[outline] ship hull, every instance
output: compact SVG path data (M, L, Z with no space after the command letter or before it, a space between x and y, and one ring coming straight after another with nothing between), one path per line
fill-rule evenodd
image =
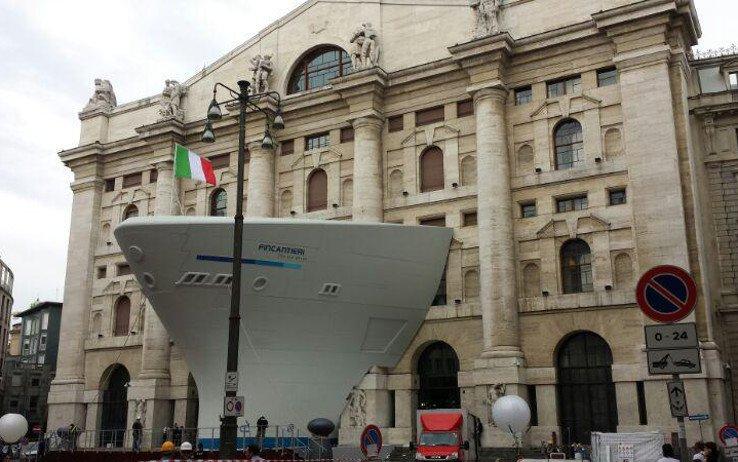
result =
M245 420L253 426L262 414L274 425L292 425L303 430L311 419L322 416L337 422L348 394L372 365L394 367L421 325L439 284L452 235L452 229L347 222L263 219L244 222L238 394L245 396ZM197 385L199 397L199 427L218 427L223 410L232 263L233 220L209 217L150 217L126 220L114 233L144 292L173 341L183 353Z

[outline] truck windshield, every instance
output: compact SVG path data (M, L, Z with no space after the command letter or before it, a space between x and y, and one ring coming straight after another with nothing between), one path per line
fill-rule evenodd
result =
M425 432L421 434L420 441L420 446L458 446L458 438L456 432Z

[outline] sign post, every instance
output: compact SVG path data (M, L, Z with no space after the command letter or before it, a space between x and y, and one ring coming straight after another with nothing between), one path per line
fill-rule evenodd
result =
M383 443L383 439L381 431L376 425L372 425L370 424L365 427L360 436L360 448L367 460L379 460L380 451L381 451Z
M669 265L661 265L653 268L643 274L636 287L636 299L640 308L647 317L661 324L645 326L645 334L648 370L651 375L671 375L673 379L667 382L667 389L672 417L677 418L680 457L683 462L690 461L687 452L685 418L689 416L685 388L679 374L697 374L701 372L701 366L698 341L695 323L674 324L688 316L693 311L697 298L697 286L690 274L681 268Z

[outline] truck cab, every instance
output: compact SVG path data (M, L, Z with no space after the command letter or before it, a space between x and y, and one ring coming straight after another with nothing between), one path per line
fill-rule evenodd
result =
M417 439L411 446L416 452L415 461L453 461L466 462L476 460L476 447L477 435L475 431L475 418L463 410L459 409L442 409L438 410L418 410L417 421Z

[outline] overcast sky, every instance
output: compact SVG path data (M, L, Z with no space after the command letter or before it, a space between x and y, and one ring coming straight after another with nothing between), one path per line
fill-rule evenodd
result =
M0 0L0 182L0 257L15 272L14 311L23 310L34 300L62 300L71 200L69 185L73 177L57 158L58 151L76 146L79 134L78 113L92 93L94 77L103 77L112 80L119 104L161 92L165 78L183 81L298 5L303 0L236 0L118 1ZM738 14L738 2L731 0L696 0L703 32L701 48L724 46L738 41L734 21Z

